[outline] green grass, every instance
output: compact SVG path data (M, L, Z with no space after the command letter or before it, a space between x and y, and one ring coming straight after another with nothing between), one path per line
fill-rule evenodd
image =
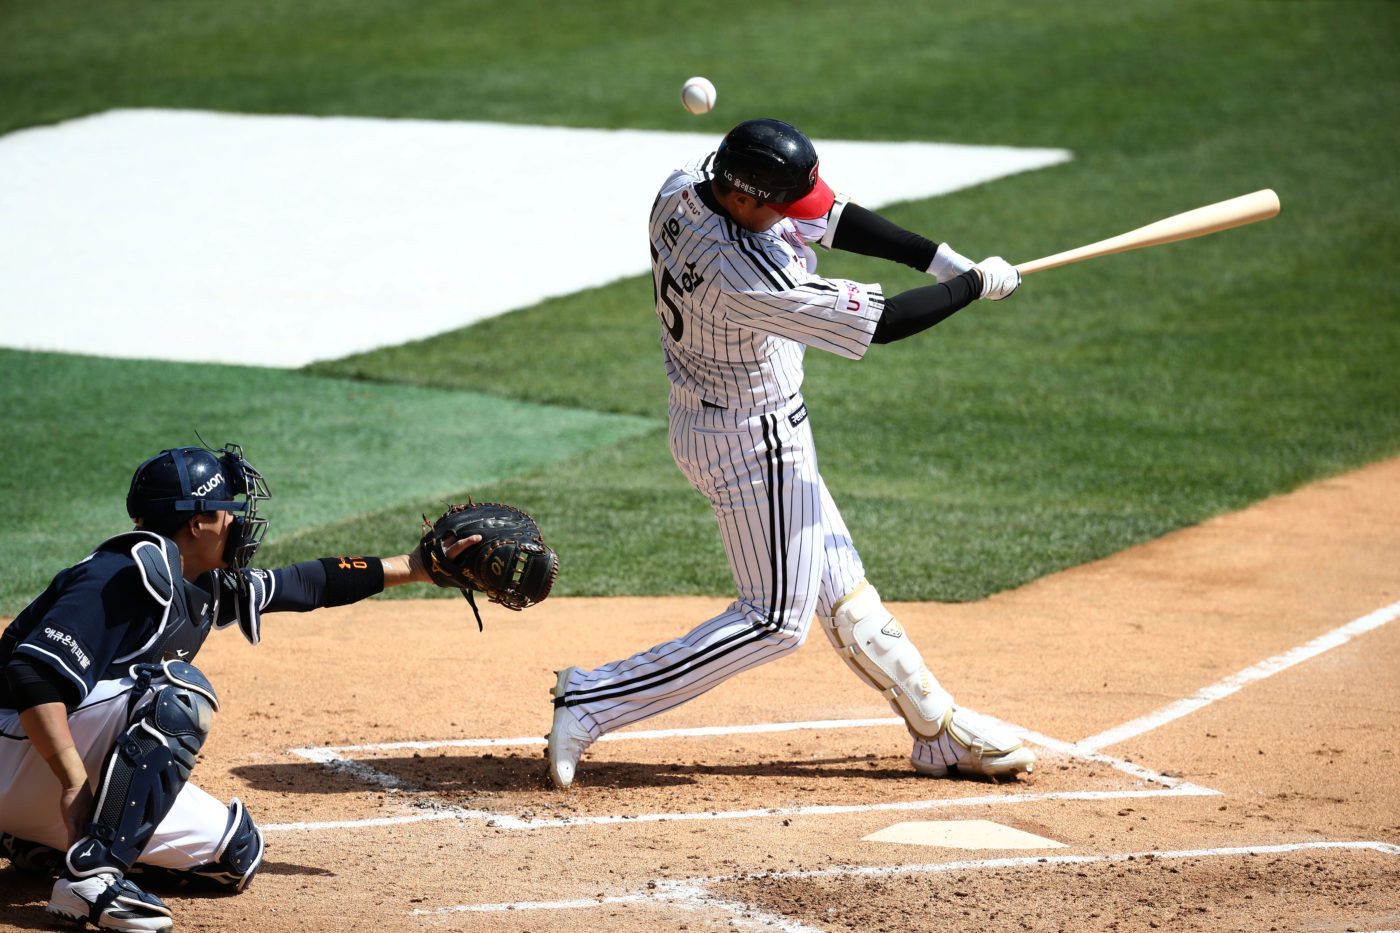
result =
M13 613L62 565L78 561L101 537L126 529L125 495L135 466L164 447L197 444L200 436L214 447L237 441L268 481L275 498L264 510L275 522L266 554L275 563L344 552L402 554L416 543L420 518L473 494L479 500L499 481L658 430L659 420L535 404L469 392L322 378L276 369L139 362L0 350L0 401L6 413L4 446L0 446L0 522L5 573L0 578L0 606ZM354 537L332 536L345 515L376 515L381 520L355 526Z
M816 136L1066 147L1077 157L1065 165L886 210L891 218L976 256L998 252L1017 262L1100 238L1184 209L1269 186L1281 195L1279 218L1205 238L1036 273L1010 301L975 306L927 333L852 362L810 353L807 394L827 479L884 594L893 599L975 599L1400 451L1400 219L1395 153L1400 151L1400 5L1340 0L1024 4L804 3L799 10L722 1L698 16L647 3L251 2L0 2L0 133L118 107L168 107L719 131L747 115L781 115ZM150 364L101 365L49 356L5 355L0 394L6 404L0 456L0 611L11 612L74 552L115 529L108 519L139 459L207 424L212 443L237 440L283 470L325 414L301 399L400 385L446 403L462 393L633 418L613 442L490 472L478 492L531 507L564 557L558 593L727 593L731 585L707 506L670 464L663 428L665 387L645 277L562 298L427 341L314 366L304 374ZM339 550L393 549L423 505L385 474L384 494L357 497L345 516L270 543L264 559L286 561ZM927 280L871 259L828 253L822 270L899 290ZM477 452L521 445L466 412L433 416L441 430L478 431L471 453L445 462L470 465ZM720 108L705 119L687 116L676 99L682 79L698 72L717 82ZM395 450L453 443L380 415L364 428ZM543 238L586 251L587 218L541 218ZM606 194L605 180L573 177L561 152L558 184L574 205ZM315 436L350 458L365 443L354 415ZM861 179L833 180L858 199Z

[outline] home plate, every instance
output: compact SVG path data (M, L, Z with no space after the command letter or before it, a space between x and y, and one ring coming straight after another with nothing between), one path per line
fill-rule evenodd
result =
M915 821L898 823L862 838L866 841L912 844L965 849L1011 849L1064 848L1065 844L986 820L962 820L958 821Z

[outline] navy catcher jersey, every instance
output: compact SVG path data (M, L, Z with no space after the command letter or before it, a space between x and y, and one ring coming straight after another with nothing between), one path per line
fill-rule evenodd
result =
M251 643L257 643L262 611L313 609L320 604L325 575L317 561L275 570L213 571L190 583L179 576L178 552L169 540L147 532L134 532L110 538L82 562L60 572L46 590L17 616L0 638L0 671L16 656L54 675L71 707L82 701L99 681L125 675L133 664L158 662L169 656L191 663L211 629L237 624ZM14 708L4 681L0 676L0 708Z

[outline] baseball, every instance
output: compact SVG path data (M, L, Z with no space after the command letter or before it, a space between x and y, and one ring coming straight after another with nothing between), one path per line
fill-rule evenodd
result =
M712 82L703 76L696 76L688 79L684 84L681 91L681 97L683 105L690 113L698 115L703 114L711 110L715 104L717 92Z

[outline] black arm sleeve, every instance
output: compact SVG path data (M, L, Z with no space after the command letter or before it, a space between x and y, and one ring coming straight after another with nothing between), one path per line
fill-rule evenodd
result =
M319 608L346 605L379 593L384 589L383 561L376 557L326 558L301 562L272 572L276 582L273 588L273 596L264 611L307 611Z
M909 290L887 298L884 311L876 326L871 343L885 344L914 335L938 323L969 304L979 296L981 291L981 279L976 271L970 270L945 283L925 286Z
M47 703L62 702L71 710L78 701L77 693L72 684L67 684L51 670L22 658L13 658L3 671L8 697L2 705L20 712Z
M933 260L938 244L922 236L902 228L858 204L848 202L841 211L831 244L833 248L901 263L922 272L927 270Z

